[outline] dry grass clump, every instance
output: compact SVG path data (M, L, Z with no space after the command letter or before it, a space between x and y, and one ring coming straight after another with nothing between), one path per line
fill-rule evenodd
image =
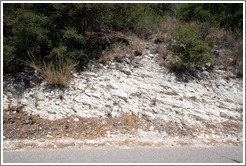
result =
M134 133L136 132L137 124L137 116L132 113L126 113L128 114L124 114L123 117L122 126L123 126L131 132Z
M157 31L157 41L156 39L155 43L160 43L165 41L163 40L167 41L168 37L168 34L163 32L158 28Z
M103 63L107 63L105 62L110 61L114 59L114 56L112 52L108 51L106 52L100 57L99 62Z
M220 29L212 27L208 27L206 30L204 29L202 33L207 35L204 35L204 39L212 48L215 45L220 45L220 46L222 45L228 47L233 47L233 44L235 40L235 38L232 32L224 30L225 29ZM204 32L205 30L207 32Z
M30 56L31 60L24 62L27 64L31 67L39 72L51 85L61 87L65 87L67 82L71 76L71 72L74 71L79 62L75 62L71 60L63 60L65 59L61 56L62 57L56 57L54 63L53 61L47 62L35 59L35 57L34 56Z
M170 56L167 56L165 61L165 65L168 69L168 70L172 71L174 68L175 64L176 64L181 60L180 57L172 55L168 55Z
M111 50L107 51L106 50L100 58L99 57L99 62L104 63L108 62L106 61L116 60L117 62L121 62L122 60L126 55L126 53L124 51L123 45L120 43L115 44L113 45Z
M157 59L157 60L161 65L165 64L165 61L161 55L160 54L156 57Z
M160 46L159 44L160 51L163 58L165 59L167 55L167 47L165 45L161 44Z
M132 61L135 59L135 52L131 52L128 57L129 60Z
M232 65L235 69L236 74L240 75L238 76L243 76L243 42L242 35L236 33L230 32L232 31L227 31L223 29L213 28L215 27L211 27L207 29L207 34L205 38L205 41L211 46L209 47L214 47L215 45L224 47L225 48L231 50L229 52L226 52L222 58L224 67L227 68ZM231 51L232 51L232 53L230 52Z
M115 46L114 44L113 51L115 53L115 57L114 57L117 62L121 62L122 60L126 55L126 54L123 50L123 45L121 44L116 44Z
M232 75L230 71L228 69L225 73L225 77L228 81L230 79Z
M237 70L237 74L242 77L243 75L243 60L239 62L238 61Z
M132 46L135 51L135 56L139 56L143 55L143 53L145 49L145 44L140 43L140 41L138 40L133 40L132 45Z
M158 51L159 55L157 57L157 61L162 64L164 64L167 56L167 49L166 45L162 44L158 45Z

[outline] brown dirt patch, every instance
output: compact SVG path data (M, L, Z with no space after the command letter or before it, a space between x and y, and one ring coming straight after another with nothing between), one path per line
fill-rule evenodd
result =
M204 122L203 125L192 126L188 126L188 124L183 123L179 124L175 122L166 122L160 119L151 120L146 116L140 117L132 113L123 113L118 117L111 117L110 113L108 117L98 118L85 118L78 116L72 116L67 118L56 120L47 120L35 115L30 115L22 110L22 106L17 108L10 108L6 110L3 110L3 133L5 140L34 140L65 139L69 138L79 140L89 139L91 140L103 137L107 137L110 132L110 135L125 134L135 135L137 130L141 129L144 131L150 131L152 130L159 133L165 132L170 138L184 138L189 140L193 140L203 133L209 135L214 134L222 137L226 135L225 143L235 145L241 144L241 138L243 127L241 122L231 120L216 124L209 122ZM215 139L208 141L208 144L216 144L220 142L220 140ZM230 139L232 135L233 138L238 138L236 142ZM179 145L190 145L189 141ZM121 144L131 144L126 141Z
M146 123L145 118L140 119L139 117L131 113L124 113L119 117L112 118L111 116L104 118L85 118L78 116L72 116L67 118L56 120L51 120L43 119L38 116L30 115L22 110L22 107L12 108L3 111L3 134L6 139L30 139L53 138L68 138L68 137L76 139L91 139L105 136L108 131L112 134L116 134L120 133L124 134L128 133L133 134L139 128L145 131L147 131L150 125L150 122Z

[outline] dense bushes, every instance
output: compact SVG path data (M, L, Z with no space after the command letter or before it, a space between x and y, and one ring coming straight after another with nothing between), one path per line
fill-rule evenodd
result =
M242 31L243 29L243 4L241 3L196 3L194 4L185 4L181 6L179 13L179 18L184 21L188 22L195 21L204 22L208 22L212 24L213 26L222 27L228 30L232 30L233 31L238 30Z
M201 33L199 33L198 29L196 24L188 24L181 26L181 27L178 31L174 31L172 34L173 38L177 40L176 41L173 47L174 49L174 55L172 56L176 56L176 61L171 67L172 70L179 72L184 72L191 73L195 72L196 69L200 69L206 65L206 63L211 63L213 57L209 52L211 48L209 46L205 41L201 40Z
M73 60L80 63L76 67L80 69L87 64L90 59L99 59L103 49L99 42L99 32L103 32L112 30L117 31L126 31L130 30L136 33L140 37L146 39L151 35L158 32L162 36L168 33L172 30L179 30L175 27L178 22L170 20L170 18L179 16L180 20L189 22L194 21L204 22L199 30L203 33L197 33L197 28L193 27L178 25L182 28L171 36L178 39L174 47L176 57L180 60L175 64L174 70L179 71L185 70L192 71L202 66L209 61L210 57L208 53L210 47L213 47L214 41L212 33L207 31L213 29L210 27L223 27L233 31L242 30L242 4L166 4L115 4L109 3L105 4L87 3L53 3L27 3L3 3L3 51L4 73L14 72L18 72L23 69L24 61L30 60L29 53L42 62L51 63L56 64L57 57L66 61ZM86 34L95 34L89 36Z
M84 66L90 59L98 57L101 48L97 41L97 35L92 39L85 38L85 32L99 32L105 29L110 30L132 30L142 37L146 37L155 32L157 24L158 24L162 14L163 17L165 11L160 9L157 11L161 11L160 15L154 13L154 7L157 8L157 6L153 4L74 4L58 3L50 4L46 3L42 4L12 4L4 3L4 21L4 73L18 71L22 68L22 62L16 59L29 60L26 52L30 52L35 58L40 58L49 61L54 61L57 56L63 56L64 59L73 59L80 62L79 66ZM169 8L167 12L172 12ZM162 5L163 9L166 5Z

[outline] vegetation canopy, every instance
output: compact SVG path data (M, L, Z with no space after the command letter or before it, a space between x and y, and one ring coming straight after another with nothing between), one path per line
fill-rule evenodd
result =
M42 66L34 65L42 70L62 70L59 65L62 63L69 69L74 67L78 70L83 69L91 59L103 61L111 58L104 58L102 53L106 48L100 44L100 34L112 31L120 31L124 33L128 31L132 32L142 39L146 40L152 35L161 32L167 32L178 41L173 46L175 56L179 59L174 64L172 68L176 71L194 72L196 68L202 67L206 63L211 61L212 57L209 52L215 44L212 33L212 28L223 29L231 32L236 36L242 36L243 26L243 4L238 3L184 4L170 4L166 3L154 4L141 4L137 3L133 4L123 4L105 3L106 4L87 3L3 3L3 54L4 74L13 73L25 70L31 70L26 65L25 61L30 62L34 59L40 59ZM176 18L180 28L173 28L174 24L170 26L161 26L164 24L170 22L170 18ZM197 29L197 25L201 25L202 22L203 29ZM196 22L196 25L186 25L192 22ZM176 30L175 32L169 32L172 28ZM28 55L32 55L33 59ZM243 48L234 46L238 48Z

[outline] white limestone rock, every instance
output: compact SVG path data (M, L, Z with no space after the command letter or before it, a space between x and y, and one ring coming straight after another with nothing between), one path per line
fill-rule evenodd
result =
M125 101L127 101L128 97L128 94L126 92L117 90L111 90L111 93L112 95L122 99Z

